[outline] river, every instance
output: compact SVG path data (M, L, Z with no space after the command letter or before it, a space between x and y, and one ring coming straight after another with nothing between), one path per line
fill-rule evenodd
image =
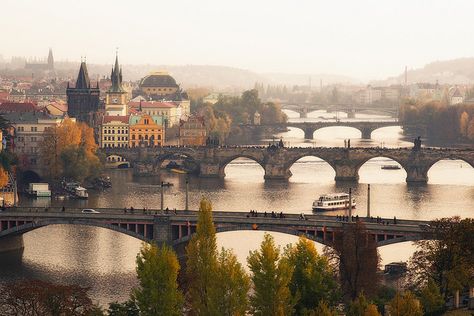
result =
M346 191L351 187L358 204L355 214L366 215L367 184L371 183L371 215L391 218L430 219L457 215L464 217L474 217L474 169L463 161L440 161L430 168L428 185L407 185L405 181L406 174L404 170L381 170L382 165L396 163L384 158L374 158L361 167L359 183L335 183L333 169L325 162L315 157L305 157L295 163L291 169L293 176L286 182L265 182L263 178L264 172L260 165L248 159L236 159L225 168L225 179L201 179L191 176L189 180L190 208L196 209L202 196L208 197L216 210L235 210L282 211L286 213L311 213L311 203L319 194ZM135 276L135 258L141 244L138 240L106 229L79 226L57 225L38 229L24 235L25 248L22 254L3 254L0 263L0 282L21 278L37 278L56 282L75 283L91 288L90 293L94 300L105 306L112 301L122 301L127 299L131 290L137 283ZM89 201L68 200L64 201L21 198L21 205L49 206L113 207L160 208L160 192L157 185L163 180L175 185L165 190L164 205L170 208L184 208L185 198L185 176L166 172L156 177L135 177L131 170L109 170L114 187L102 192L90 192ZM352 146L375 146L396 147L413 146L402 136L400 127L388 127L374 131L371 140L361 140L359 131L351 128L333 127L316 131L313 140L304 140L302 130L294 129L275 136L291 146L342 146L344 139L350 138ZM244 263L249 250L257 248L263 236L263 231L231 232L218 234L219 247L233 248L240 260ZM394 261L407 260L414 250L412 243L402 243L379 248L383 264ZM296 241L296 237L273 233L280 246ZM318 120L322 116L335 115L322 112L312 112L307 120ZM370 119L379 117L358 115L357 119ZM297 113L287 112L291 118L297 120ZM323 247L316 245L321 252Z

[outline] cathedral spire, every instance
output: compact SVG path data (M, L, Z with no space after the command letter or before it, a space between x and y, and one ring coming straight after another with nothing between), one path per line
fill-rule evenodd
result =
M54 69L54 60L52 50L50 47L47 61L48 65L48 68L52 69L50 70Z

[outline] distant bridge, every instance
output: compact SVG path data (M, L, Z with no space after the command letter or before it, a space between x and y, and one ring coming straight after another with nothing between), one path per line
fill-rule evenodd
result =
M61 224L94 226L113 230L147 242L167 243L184 252L184 246L196 230L198 211L168 211L150 210L146 211L136 210L132 214L129 209L126 214L122 209L98 209L100 214L87 214L81 213L80 209L69 209L62 213L60 208L32 208L23 207L0 212L0 252L22 247L22 235L36 229L53 225ZM284 218L265 217L261 212L258 217L251 217L248 212L235 212L213 211L214 222L217 232L256 230L283 233L296 236L304 235L310 239L325 245L331 246L336 232L341 231L345 225L352 223L339 221L333 216L307 215L305 220L300 219L298 214L285 214ZM397 220L395 225L392 219L384 219L390 225L384 225L368 218L357 218L364 222L371 237L381 246L408 241L416 241L426 237L427 221L407 220Z
M292 174L290 169L295 162L304 157L313 156L322 159L335 170L335 181L357 181L359 177L359 168L372 158L383 157L391 159L400 164L407 174L406 181L410 183L426 183L428 179L428 171L438 161L448 159L462 160L474 167L474 149L434 148L422 148L418 150L410 148L343 148L339 147L333 148L324 147L286 148L256 146L242 147L229 147L161 147L149 148L145 147L131 148L109 148L103 149L106 156L114 155L123 157L132 164L137 174L158 174L164 161L168 159L174 159L178 156L186 158L194 162L197 167L197 172L200 177L225 177L225 167L232 161L241 157L253 160L259 164L264 169L264 178L270 180L288 179Z
M400 126L399 120L386 120L382 121L330 121L308 122L290 122L278 124L274 124L273 126L285 127L293 127L298 128L304 131L304 139L313 139L314 132L319 129L329 127L351 127L360 130L362 135L362 139L371 139L371 135L374 130L385 127L396 126ZM267 126L271 126L273 125L265 125Z
M348 114L348 118L354 118L356 113L378 113L388 115L392 117L398 117L398 107L391 106L367 105L345 104L332 104L310 103L286 102L280 102L280 104L284 110L290 110L299 113L301 118L307 118L307 114L314 111L321 110L325 110L328 112L344 112Z

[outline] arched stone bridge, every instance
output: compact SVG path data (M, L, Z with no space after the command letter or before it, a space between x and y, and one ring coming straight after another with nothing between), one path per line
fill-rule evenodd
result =
M330 112L344 112L348 114L348 118L355 118L355 114L359 112L373 112L382 113L386 115L390 115L392 117L397 117L398 113L398 108L393 106L387 106L383 107L379 106L359 106L351 104L337 104L329 105L313 103L305 103L301 104L289 102L282 102L281 105L283 110L290 110L296 112L300 114L300 118L307 118L307 114L314 111L321 110L325 110L329 113Z
M68 209L65 213L58 209L49 208L46 213L43 208L30 208L22 207L0 213L0 251L5 251L23 247L22 235L38 228L59 224L82 225L100 227L116 231L139 239L148 242L166 243L182 250L192 234L195 232L198 212L194 211L188 211L164 212L156 210L149 210L145 213L137 210L133 213L117 209L95 209L101 212L97 214L87 214L81 213L80 209ZM222 232L248 230L255 230L284 233L297 236L304 235L317 242L330 246L333 241L335 232L340 231L348 222L337 221L335 216L306 215L307 220L301 220L298 214L285 214L285 218L272 218L269 214L266 218L260 213L258 217L249 217L249 212L232 212L214 211L213 215L217 233ZM420 240L426 237L428 222L411 220L397 220L397 224L384 225L374 222L367 218L359 218L365 223L370 236L376 240L378 246L388 245L400 242ZM387 222L393 221L387 218Z
M342 148L338 147L334 148L321 147L315 148L276 148L253 146L255 147L167 147L145 148L105 148L105 154L122 156L133 165L138 174L152 174L160 172L160 168L164 160L181 155L193 160L198 167L198 173L200 177L224 177L227 164L239 157L249 158L261 165L265 172L264 179L287 179L292 175L290 169L295 162L301 158L309 156L313 156L324 160L335 170L335 181L357 181L359 177L359 168L371 158L384 157L392 159L401 165L407 174L406 181L424 183L428 182L428 172L432 165L441 160L448 159L457 159L462 160L474 167L474 149L447 149L425 148L417 150L410 148Z
M284 127L294 127L303 130L305 139L314 139L313 135L316 130L328 127L350 127L355 128L361 131L362 139L371 139L371 135L374 130L385 127L396 126L400 126L400 123L396 120L388 120L386 121L330 121L308 122L289 122L280 124L276 124L273 126Z

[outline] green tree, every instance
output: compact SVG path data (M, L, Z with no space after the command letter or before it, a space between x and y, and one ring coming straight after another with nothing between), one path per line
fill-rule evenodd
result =
M391 301L389 306L391 315L402 316L423 316L423 312L420 303L411 292L406 292L402 295L399 294L401 293L397 293L394 299Z
M319 302L323 301L330 304L330 306L334 305L339 298L338 285L335 278L335 274L328 261L325 257L319 255L315 247L314 242L309 240L304 237L300 237L298 243L294 246L288 247L285 252L285 256L290 264L293 268L293 272L289 287L293 296L299 299L295 305L296 315L303 315L305 311L315 309Z
M269 316L292 315L294 303L289 287L289 283L293 272L288 260L280 258L280 251L275 245L273 237L266 233L259 250L252 251L247 259L249 267L252 273L253 289L254 291L250 297L251 311L253 315Z
M139 316L139 311L137 306L135 302L131 299L127 301L122 303L114 302L109 304L109 307L107 311L107 315L110 316Z
M187 295L192 315L216 315L214 313L216 308L213 304L213 290L216 286L218 265L217 252L216 231L213 223L211 202L203 198L200 203L196 233L192 237L186 249L187 257L186 272L186 276L188 288Z
M426 316L433 316L442 315L445 309L444 300L440 292L439 288L433 280L429 279L427 284L421 291L419 296Z
M231 251L222 249L218 257L217 268L217 279L218 281L212 291L212 299L214 303L216 315L229 316L245 316L248 309L248 293L250 289L250 279L236 257Z
M137 305L140 311L140 315L147 316L157 316L161 315L165 316L182 315L182 310L183 298L181 293L178 289L177 278L179 270L179 263L176 255L168 246L164 245L160 247L153 245L144 245L136 259L136 269L139 282L139 287L133 290L133 298Z

